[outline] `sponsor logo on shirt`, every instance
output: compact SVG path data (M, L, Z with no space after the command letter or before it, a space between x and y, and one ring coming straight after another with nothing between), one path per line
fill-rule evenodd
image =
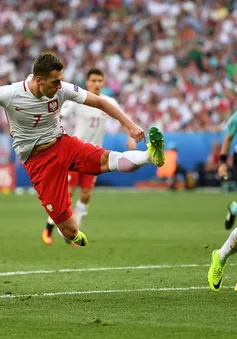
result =
M48 112L54 112L58 110L58 99L55 99L48 102Z
M75 83L74 86L74 91L78 92L78 90L79 90L77 85Z

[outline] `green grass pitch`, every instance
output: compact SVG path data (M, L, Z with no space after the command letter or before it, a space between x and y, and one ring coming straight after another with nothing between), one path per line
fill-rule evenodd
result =
M81 227L88 236L89 246L84 248L75 248L64 243L56 231L54 235L54 242L52 246L45 246L41 240L41 232L46 220L46 215L36 196L28 194L18 195L0 195L0 223L1 227L0 258L0 338L106 338L110 339L133 338L237 338L237 293L232 289L237 280L237 256L230 259L225 272L224 287L218 294L209 290L207 282L207 273L213 249L220 247L229 234L224 228L223 223L228 202L234 199L235 195L188 192L172 193L113 191L94 191L88 215Z

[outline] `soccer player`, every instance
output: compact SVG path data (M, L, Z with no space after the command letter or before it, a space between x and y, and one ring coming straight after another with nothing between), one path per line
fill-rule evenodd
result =
M64 125L73 121L75 131L74 135L86 142L90 142L100 146L102 145L108 115L99 109L76 103L68 100L63 106L61 110L62 119L66 121ZM82 220L87 213L87 209L96 180L96 176L84 173L72 172L72 171L68 173L69 193L72 197L78 185L80 188L80 196L76 203L76 206L74 210L77 220L78 227L80 225ZM116 100L100 93L104 85L104 73L99 69L95 68L89 70L86 77L86 86L88 91L109 101L117 107L119 106ZM42 233L42 239L45 244L51 245L53 241L52 234L54 226L54 221L49 217L45 228ZM135 140L128 136L127 145L130 150L136 149L136 144Z
M211 289L216 292L220 290L222 286L223 280L224 268L228 257L236 253L237 251L237 228L235 228L221 248L212 252L212 260L211 265L209 269L208 276L208 281ZM221 151L220 161L220 165L218 169L219 176L226 179L228 177L227 166L227 159L231 143L234 137L237 133L237 110L229 120L227 128L227 132L222 144ZM233 201L229 204L228 209L228 213L225 222L225 226L228 230L233 226L237 213L237 203Z
M227 179L228 177L228 173L227 160L230 147L231 143L233 139L237 134L237 110L231 117L228 123L226 132L227 132L223 141L221 149L220 164L218 171L219 174L221 178ZM237 212L237 203L233 200L228 206L227 217L226 215L225 224L225 228L227 229L231 229L234 224L236 218ZM237 153L235 152L234 151L233 158L233 169L236 170L237 162Z
M68 100L98 108L119 121L126 129L128 134L138 142L145 139L144 131L138 126L119 109L106 100L70 83L62 81L64 64L55 56L47 52L39 56L35 61L33 67L33 78L29 81L23 81L0 87L0 105L5 108L10 126L10 132L13 139L13 147L23 164L37 193L42 205L48 214L54 221L65 240L72 241L78 245L83 246L87 245L87 236L78 229L76 218L71 206L71 199L69 194L67 177L70 170L93 175L111 171L132 172L144 165L151 163L161 167L164 163L164 143L163 134L154 126L149 131L149 142L147 151L135 151L120 152L110 151L98 146L83 141L74 136L70 136L65 133L60 121L60 110L64 102Z

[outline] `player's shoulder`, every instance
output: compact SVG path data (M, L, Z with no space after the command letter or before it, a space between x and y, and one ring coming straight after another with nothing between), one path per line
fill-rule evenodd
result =
M237 109L232 115L229 120L232 124L233 122L236 123L237 123Z
M15 93L22 91L23 92L25 91L24 86L24 82L22 81L18 82L16 82L11 84L0 86L0 94L3 94L7 96L7 95L11 96Z
M61 90L64 91L71 91L78 92L80 88L78 85L74 84L64 81L61 82L62 87Z

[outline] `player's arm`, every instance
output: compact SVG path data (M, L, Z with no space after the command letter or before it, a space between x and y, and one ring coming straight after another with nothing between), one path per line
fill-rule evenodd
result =
M126 146L127 146L129 150L136 150L137 148L135 140L129 136L129 132L128 132L127 128L122 125L123 128L127 135L127 139Z
M127 146L129 150L136 150L137 148L135 140L129 136L128 130L122 125L121 125L126 133L127 135L127 139L126 146ZM114 98L110 97L104 97L104 98L115 106L120 109L120 107L118 103Z
M231 144L232 141L234 137L237 133L237 112L235 112L230 119L228 124L227 127L226 134L223 141L221 148L220 163L218 170L219 175L223 178L227 178L227 160Z
M97 108L103 111L113 118L119 121L124 128L126 128L128 135L132 138L136 140L136 142L143 140L145 141L145 135L143 130L138 126L119 108L112 104L108 101L105 99L95 95L89 92L87 92L87 96L85 101L84 104L93 107Z
M227 177L227 169L228 171L227 165L227 161L228 155L232 140L233 140L233 136L227 133L223 141L221 149L220 161L220 165L218 169L218 172L219 176L226 179Z
M85 105L97 108L103 111L113 118L118 120L123 126L127 128L128 134L131 137L136 140L136 142L143 140L145 141L145 135L143 130L138 126L121 110L106 100L87 91L83 89L76 85L71 84L66 82L62 82L62 100L63 102L67 100L73 101L80 104L85 104Z

